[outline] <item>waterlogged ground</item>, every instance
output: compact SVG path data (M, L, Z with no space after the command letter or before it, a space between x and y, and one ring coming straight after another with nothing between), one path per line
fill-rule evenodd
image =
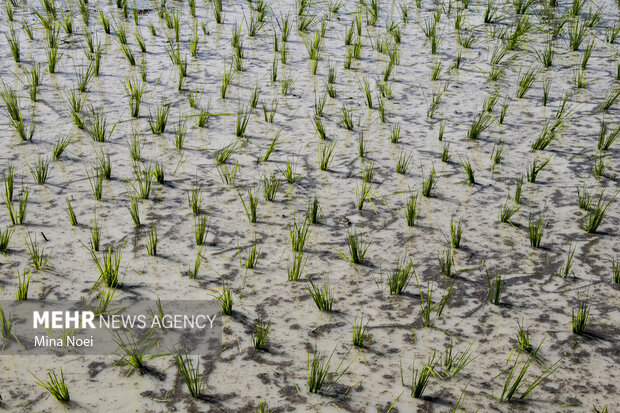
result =
M345 38L363 3L337 2L308 3L301 18L294 2L268 1L264 26L253 37L248 34L258 3L223 2L223 24L215 22L213 3L197 2L194 18L186 1L127 3L128 19L112 2L89 3L89 25L79 13L80 3L56 3L58 10L73 10L73 35L59 29L59 60L55 73L48 73L45 29L33 11L48 15L40 3L11 5L13 24L3 7L2 32L19 38L20 62L15 64L7 41L0 44L1 80L18 94L23 118L36 126L31 142L20 140L5 109L0 121L2 177L15 166L15 198L26 188L29 192L26 217L22 225L12 225L3 205L0 227L14 229L7 252L0 256L2 299L14 299L18 271L32 270L28 297L61 300L86 298L99 275L87 248L95 218L101 229L101 249L124 247L117 298L208 299L217 296L226 282L233 290L234 314L224 317L224 343L221 354L199 361L206 380L201 399L190 398L172 356L147 360L151 374L127 374L114 357L3 357L0 390L4 409L29 411L252 411L264 400L272 411L588 411L620 408L619 289L612 279L612 261L619 257L620 200L612 201L596 233L585 232L576 189L585 187L597 204L601 192L610 201L618 189L618 141L602 152L597 146L603 119L609 136L619 127L618 101L601 110L606 94L617 89L617 45L607 41L619 16L616 3L586 1L574 17L572 3L562 1L554 8L536 1L519 17L512 3L497 3L494 23L483 23L487 2L408 2L381 3L374 27L371 12L363 11L348 47ZM105 114L109 134L102 144L74 125L67 96L89 64L85 32L101 45L100 73L87 84L82 117L91 126L91 107ZM129 146L133 129L142 141L139 168L164 164L165 183L154 183L148 199L138 199L141 227L135 227L128 209L136 180ZM289 228L303 222L314 195L320 203L320 222L310 225L300 281L287 280L292 257ZM307 391L307 363L315 348L332 360L328 382L318 394ZM72 402L61 404L36 385L34 377L62 367ZM552 157L533 184L524 179L520 205L510 224L498 220L502 206L513 207L517 181L533 161ZM188 205L188 196L196 186L202 189L202 213L209 215L209 233L201 249L194 240L195 217ZM406 256L412 260L416 274L401 295L390 295L386 282L389 275ZM146 62L146 84L138 118L132 118L124 85L126 76L139 82L141 61ZM450 219L463 222L462 242L454 252L455 275L443 276L438 259L450 248ZM314 129L315 99L325 94L330 64L336 70L335 97L326 97L322 120L328 139L323 143ZM416 225L408 227L404 206L435 169L437 181L430 198L420 195ZM102 200L94 201L89 177L103 153L110 156L112 179L103 181ZM548 119L553 122L567 95L562 130L544 150L531 149ZM309 296L306 276L321 287L327 279L334 295L333 312L320 311ZM492 52L508 44L518 19L531 24L495 68L503 74L490 82ZM488 96L497 96L489 127L473 140L466 135ZM435 353L434 371L421 398L411 398L412 365L419 372ZM235 142L237 150L224 165L238 168L234 185L224 183L215 160L217 150ZM347 234L357 231L369 244L364 265L348 263ZM250 329L258 315L273 322L265 350L251 348ZM510 401L499 400L514 362L518 361L510 385L525 362L532 362L521 386ZM453 354L468 352L472 361L452 377L445 373L444 355L451 345ZM572 333L571 315L581 299L591 306L585 334ZM171 104L165 133L152 134L147 117L162 105ZM43 247L50 269L34 270L27 247L28 234ZM602 11L575 52L569 45L576 18L586 26L597 9ZM40 62L42 78L36 102L30 102L25 70ZM530 246L528 223L542 212L546 220L540 248ZM368 322L366 348L351 347L354 321L362 316ZM362 209L358 209L363 167L374 161L373 182ZM501 274L504 284L499 306L490 304L487 274ZM249 223L240 196L248 203L247 189L256 188L258 222ZM168 36L187 63L187 74L179 90L179 67L171 62ZM239 27L243 46L243 71L235 70L231 37ZM45 184L36 184L31 171L39 159L50 159L50 175ZM262 177L272 175L281 181L273 203L263 199ZM325 27L315 76L307 47L321 30ZM553 66L544 67L536 56L542 54L555 23ZM122 54L114 27L124 26L136 67ZM209 113L207 126L197 126L199 109L190 107L188 95L202 90L198 106ZM539 74L521 99L516 97L520 80L532 66ZM319 149L330 143L336 145L327 171L319 170ZM146 245L151 224L155 225L159 240L156 257L147 255ZM516 338L519 323L529 330L531 350L520 351ZM255 242L260 253L254 270L239 262ZM436 55L423 31L438 15ZM250 111L245 137L236 137L237 112ZM51 160L53 146L62 136L73 139L57 161ZM179 15L179 40L159 14ZM282 61L282 29L287 15L290 27L285 65ZM547 368L556 369L521 401L520 397ZM183 150L174 146L180 120L187 128ZM458 44L455 22L461 16L460 40L473 33L470 49ZM400 154L412 157L406 174L395 173ZM573 246L575 253L567 278L557 277ZM460 165L470 160L476 183L469 185ZM352 112L353 131L342 126L342 107ZM202 262L196 280L186 276L200 252ZM263 110L278 101L273 123L265 122ZM70 226L65 197L70 199L79 225ZM360 44L360 54L345 70L347 52ZM432 289L430 327L421 315ZM261 161L278 130L281 138L266 162ZM112 21L111 35L104 32L98 10ZM390 75L383 81L390 54L399 53ZM589 42L595 46L584 71L580 68ZM502 161L494 166L491 155L504 142ZM222 77L232 73L225 99L221 98ZM255 86L261 91L256 109L248 107ZM314 19L306 34L297 30L302 19ZM287 161L295 170L294 184L286 182ZM143 35L147 52L141 53L133 33ZM390 143L390 132L400 124L400 142ZM363 96L364 78L372 96L372 110ZM196 57L189 53L193 36L199 36ZM430 78L437 61L443 63L436 81ZM440 316L437 304L453 288ZM449 144L450 160L441 162L442 150ZM286 81L294 82L285 96L281 90ZM580 73L584 75L581 89L574 84ZM383 101L385 121L380 118L379 101ZM445 90L434 110L431 101ZM363 135L365 158L358 156ZM31 27L33 39L29 39L23 25Z

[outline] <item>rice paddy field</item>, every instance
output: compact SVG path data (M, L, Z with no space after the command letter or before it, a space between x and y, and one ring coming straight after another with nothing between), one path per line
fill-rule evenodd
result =
M618 183L620 120L619 4L606 0L404 0L229 0L70 0L3 0L0 15L1 138L0 300L94 300L105 306L123 298L215 301L223 323L221 352L200 357L169 354L149 359L138 352L99 356L1 355L0 407L9 411L370 412L612 412L620 409L620 216ZM0 310L0 328L4 345L12 341L10 317Z

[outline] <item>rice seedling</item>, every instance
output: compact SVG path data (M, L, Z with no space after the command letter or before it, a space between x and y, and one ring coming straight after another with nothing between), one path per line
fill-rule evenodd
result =
M18 35L15 32L12 27L7 35L5 32L5 37L11 51L13 58L16 63L20 63L20 43Z
M30 167L29 168L34 179L37 184L45 184L49 176L50 168L50 161L46 158L41 158L39 157L36 164L34 168Z
M529 69L528 68L522 76L521 73L521 69L519 72L519 88L516 95L517 98L523 98L529 89L536 80L540 72L538 67L532 65Z
M273 98L270 107L266 107L264 102L262 102L262 106L264 117L265 122L272 123L273 123L274 118L277 111L278 103L278 102L277 98Z
M589 29L586 24L579 19L575 19L573 24L569 28L568 32L569 40L569 44L572 51L577 51L587 35Z
M41 63L36 63L31 66L23 68L23 71L26 78L30 98L32 102L36 102L38 94L38 89L41 84L42 79L41 70Z
M573 258L575 253L576 247L571 244L569 247L567 259L559 269L555 271L554 275L555 275L561 278L565 278L570 274Z
M452 343L449 343L446 350L442 355L442 362L443 372L449 377L454 377L461 371L477 358L471 354L471 344L468 349L463 352L453 353L453 347Z
M54 47L46 46L46 55L47 59L48 71L51 75L52 74L56 72L56 68L60 59L62 55L63 54L59 54L59 49L58 47Z
M300 226L295 222L293 222L293 226L289 226L289 233L291 242L292 252L303 252L304 246L309 234L309 223L306 218Z
M595 406L597 405L594 405L594 413L609 413L609 410L607 405L605 405L601 408L600 409Z
M488 285L488 298L491 304L499 306L502 293L503 293L503 289L505 281L502 278L501 274L496 272L493 280L487 268L486 270L486 274Z
M463 161L461 158L459 167L463 172L466 176L468 184L472 186L476 184L475 179L475 175L474 177L475 172L469 160L468 159L464 160Z
M611 146L617 139L620 134L620 127L617 128L609 134L607 134L607 128L605 122L601 120L601 128L599 134L597 147L599 151L608 151Z
M538 159L534 158L533 163L528 163L526 173L527 177L527 181L531 183L535 183L538 175L542 169L548 165L553 155L539 163Z
M460 219L457 224L454 224L454 221L452 216L450 223L451 243L451 244L453 248L459 248L462 236L463 230L462 222Z
M155 224L151 224L149 232L147 237L147 241L146 245L147 253L150 256L156 256L157 254L157 250L158 238L156 226Z
M432 196L434 188L435 188L437 181L435 168L432 168L430 173L429 174L426 178L423 178L422 195L427 198Z
M548 78L543 81L543 102L542 100L543 106L547 106L550 90L551 83L549 79Z
M140 199L148 199L151 191L153 174L149 166L141 169L137 163L134 167L134 173L136 180L135 184L128 180L129 183L133 190Z
M475 118L467 132L467 139L477 139L482 132L492 125L493 121L493 117L489 112L483 111Z
M232 315L233 308L233 304L232 291L228 284L224 283L222 287L222 292L216 297L220 302L221 306L221 310L223 315Z
M363 163L362 176L362 181L368 183L372 184L373 182L375 168L374 163L375 162L369 161Z
M516 204L520 204L522 191L523 178L522 174L517 178L515 186L515 193L513 199L515 203Z
M603 153L599 153L598 156L594 156L594 164L591 170L596 180L599 181L601 177L605 176L606 165L604 161Z
M553 67L553 61L555 53L553 49L553 44L551 39L549 38L545 44L545 48L541 51L543 52L535 51L538 61L545 67Z
M194 363L187 354L182 354L179 350L175 350L174 355L175 360L190 395L194 398L200 398L206 379L203 373L200 372L200 359L194 367Z
M102 109L95 109L91 106L89 110L90 112L90 117L88 123L84 126L89 136L96 142L104 142L109 139L116 126L116 123L108 132L108 126L107 121Z
M403 152L401 152L397 161L396 168L396 173L399 174L406 175L412 168L413 167L412 162L412 154L408 155Z
M69 221L72 226L77 226L78 224L77 218L74 211L69 199L67 198L66 197L67 212L69 217Z
M202 260L201 251L202 253L202 247L200 247L193 265L188 268L187 274L189 279L192 280L197 279Z
M145 360L151 356L146 356L146 353L156 344L156 340L152 336L153 330L151 330L137 335L130 333L125 333L123 338L119 332L115 332L114 340L119 349L115 353L119 358L115 363L115 365L129 368L128 369L128 375L135 369L142 373L146 367Z
M368 325L370 321L370 319L364 324L363 313L358 321L357 315L354 321L353 330L353 345L357 347L362 348L366 347L367 342L371 340L371 336L367 332Z
M78 129L84 129L85 123L82 111L84 105L84 101L83 96L78 94L76 89L71 89L67 94L67 99L69 104L69 108L72 116L73 122Z
M578 188L577 187L578 197L578 205L580 209L587 211L589 211L591 207L592 203L592 195L588 192L587 188L588 187L584 184L582 189Z
M66 402L70 401L70 397L68 389L63 375L62 368L60 368L60 374L59 378L53 370L48 370L48 380L44 380L40 379L33 375L36 380L36 385L44 389L50 393L55 399L62 402Z
M520 350L527 351L531 351L532 347L530 343L530 334L529 329L524 327L518 320L517 323L517 332L516 337L517 345Z
M236 129L235 130L236 137L240 138L245 137L245 131L247 127L250 115L250 111L244 109L240 109L237 113Z
M126 77L124 86L129 100L129 105L131 116L135 118L139 117L140 106L142 98L145 88L144 82L140 82L134 78Z
M590 210L589 210L584 218L583 223L583 229L588 233L595 233L602 222L607 212L608 207L618 194L617 192L605 202L604 197L604 191L599 197L599 199L596 204L591 206Z
M3 229L5 230L0 230L0 252L5 254L8 250L8 246L10 242L11 237L14 231L14 229L8 228Z
M153 134L163 134L165 130L166 126L171 105L171 103L166 104L162 103L157 106L155 117L153 117L150 111L147 119L148 124L150 129Z
M571 321L573 334L583 335L585 331L588 322L590 310L590 307L587 301L578 300L578 305L576 310L572 309Z
M290 184L294 184L296 181L302 177L296 173L296 166L297 165L296 160L292 162L288 159L287 158L286 164L286 168L283 173L287 182Z
M520 210L521 206L515 203L514 205L509 205L508 202L509 200L507 199L502 207L500 211L500 222L512 224L512 218L514 214Z
M194 215L199 215L201 211L202 197L202 185L195 184L193 189L188 193L187 197L188 201L188 205Z
M5 314L2 306L0 306L0 332L3 338L9 340L14 334L12 331L12 318L10 313L7 317Z
M137 198L130 196L130 204L128 207L129 212L135 227L140 227L141 223L139 211L139 204Z
M39 270L40 269L44 270L48 268L47 260L48 260L45 254L44 248L38 243L36 235L33 241L30 232L28 232L28 238L25 240L29 255L31 259L33 265L35 269Z
M454 256L452 248L447 248L442 255L438 255L438 260L442 274L449 278L453 275L454 260Z
M197 216L194 220L194 229L195 239L196 245L200 246L204 244L206 237L208 233L208 218L205 214Z
M434 368L435 364L434 357L435 359L435 353L433 353L433 356L429 358L428 362L424 364L421 368L415 368L415 359L412 366L411 393L411 397L421 399L428 385L431 375L435 376Z
M334 151L336 144L335 140L328 144L319 144L318 149L318 153L319 169L323 171L327 171L329 169L329 165L334 156Z
M400 124L398 123L396 123L390 132L390 142L393 143L397 144L399 142L400 138L400 130L401 132Z
M361 185L356 184L356 205L358 210L362 210L366 200L370 200L369 195L370 195L370 191L372 187L372 183L367 182L362 180Z
M262 159L263 162L267 162L270 156L278 145L282 142L279 140L282 129L279 129L274 136Z
M334 299L333 292L334 294L334 290L330 287L329 280L325 279L322 287L318 287L310 280L309 286L304 287L308 292L319 310L331 313Z
M601 101L600 109L604 111L608 111L609 109L617 99L620 95L620 89L619 87L611 86L604 97L602 103Z
M620 260L614 259L612 259L612 281L616 284L620 284Z
M248 196L247 205L240 192L238 194L245 212L249 222L252 223L257 223L257 212L258 198L255 193L255 191L248 187L247 192Z
M440 122L439 127L438 137L438 141L442 141L445 131L445 124L442 120L442 122Z
M399 295L403 293L412 277L415 273L415 269L413 263L411 259L408 260L405 258L398 260L396 267L393 271L388 274L387 280L387 284L389 291L391 295Z
M544 231L544 229L547 225L547 221L544 216L544 210L539 214L538 219L535 219L531 216L530 216L528 225L530 242L531 246L535 248L539 248L542 238Z
M15 285L16 293L16 300L19 301L27 300L28 293L30 280L31 276L30 270L27 269L22 272L18 271L17 278L16 287Z
M259 316L257 320L250 328L250 337L253 348L257 350L266 348L267 340L269 334L271 330L271 320L265 321Z
M352 113L347 107L346 102L341 108L341 117L342 125L348 130L353 130L353 120Z
M620 34L620 24L615 24L610 27L606 28L605 33L605 39L607 43L614 44L616 40Z
M537 359L537 355L540 345L539 347L532 351L526 361L518 368L522 351L518 352L514 362L510 368L503 387L502 394L498 397L493 396L501 402L506 402L512 400L515 395L524 384L523 380L527 373L533 361ZM548 367L543 366L544 370L541 374L537 376L531 384L523 391L519 397L520 400L523 400L548 377L554 373L562 359L560 359ZM506 363L509 364L513 355L512 351Z
M62 154L68 146L69 144L73 142L72 138L70 137L66 137L62 138L59 138L56 142L53 148L52 153L52 159L55 161L59 160Z

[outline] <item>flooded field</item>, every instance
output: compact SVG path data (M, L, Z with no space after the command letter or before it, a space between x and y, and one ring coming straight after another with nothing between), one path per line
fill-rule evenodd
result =
M205 0L30 1L6 0L0 13L1 138L0 300L90 300L111 305L120 299L213 300L222 308L222 348L218 354L184 358L170 353L154 358L110 356L1 356L0 407L11 411L422 412L480 411L611 412L620 408L620 216L618 184L620 120L619 5L612 2L540 0L349 1ZM0 318L4 345L15 345L5 313Z

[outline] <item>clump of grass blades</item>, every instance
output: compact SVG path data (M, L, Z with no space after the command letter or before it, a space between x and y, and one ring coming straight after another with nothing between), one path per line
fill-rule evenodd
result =
M255 239L251 247L248 248L242 257L240 250L239 255L240 265L242 262L246 269L251 269L256 268L257 263L260 256L260 249L257 248L257 243Z
M267 339L269 334L271 330L271 320L265 321L259 316L256 322L251 326L250 333L251 342L254 349L262 349L266 348Z
M7 340L11 338L14 334L12 331L12 322L11 313L7 316L5 315L4 310L2 306L0 306L0 332L2 337Z
M309 234L309 224L306 218L300 226L295 221L289 229L292 251L295 252L302 252L306 241Z
M601 224L606 214L608 208L619 192L617 192L605 202L604 197L604 191L600 196L595 206L594 204L585 217L583 223L583 227L586 232L591 233L596 232L598 228Z
M94 250L90 250L91 256L96 266L99 273L99 277L94 288L99 286L103 282L105 286L115 288L119 285L118 276L123 250L125 243L124 241L120 247L112 253L112 246L109 246L107 251L102 252L102 259L100 260Z
M603 120L601 123L601 130L599 134L599 138L598 142L597 147L599 151L608 151L611 146L617 139L620 134L620 127L616 128L614 131L607 135L607 128Z
M358 210L362 210L365 202L369 197L370 191L372 187L372 183L364 181L362 181L361 186L358 184L356 184L356 205Z
M537 66L532 66L521 76L519 72L519 88L516 95L517 98L523 98L529 89L536 80L539 74L539 70Z
M69 199L67 198L66 197L67 211L67 212L69 216L69 221L72 226L77 226L78 224L77 218L74 211Z
M158 105L154 118L149 110L149 114L147 120L150 129L153 134L161 134L165 132L166 126L171 105L171 103L166 104L162 103L163 104Z
M315 195L310 201L307 209L306 218L309 223L316 224L319 222L320 207L318 199Z
M391 295L399 295L403 293L410 281L415 271L412 260L404 258L398 260L396 268L388 275L387 280L387 284L389 291Z
M188 205L194 215L198 215L201 211L202 197L202 186L197 183L187 196L188 201Z
M207 215L200 215L195 219L194 223L194 227L195 239L196 245L203 245L205 241L206 237L208 233L208 219Z
M405 215L408 227L414 227L415 223L418 216L418 207L419 195L417 191L410 196L405 206Z
M442 274L447 277L451 277L453 275L454 259L453 251L451 248L447 248L442 255L438 255L438 259L440 266Z
M67 147L72 141L71 137L65 137L63 138L59 138L55 144L52 153L52 158L55 162L56 161L60 159L60 157Z
M360 348L364 348L370 339L370 335L366 333L370 319L364 324L363 314L358 321L357 315L354 321L353 332L353 345Z
M150 229L148 235L146 247L148 255L151 256L156 256L157 254L157 250L158 238L156 226L155 224L151 224Z
M101 230L99 226L98 225L96 217L95 218L93 225L91 229L91 236L89 242L92 251L99 251L100 243L100 238Z
M577 310L573 309L571 318L572 330L575 334L582 335L584 334L587 324L589 316L590 310L589 304L585 301L579 300L578 303Z
M232 142L224 147L217 150L215 154L215 162L219 165L224 163L235 153L236 153L239 148L239 146L236 141Z
M533 351L531 351L525 363L522 363L520 369L518 367L522 351L518 352L513 365L510 369L503 387L502 393L499 397L495 397L501 402L510 401L517 393L524 383L523 380L527 373L533 361L537 359L537 354L540 346ZM519 397L519 399L523 400L537 387L559 367L561 359L544 369L543 373L537 376L531 384L523 391ZM513 355L512 352L508 359L507 363L509 363Z
M565 262L563 264L555 273L555 275L561 278L566 278L570 273L571 268L573 259L575 253L576 247L572 245L569 245L569 249L567 258Z
M422 191L422 195L426 197L431 197L433 192L433 190L437 182L435 169L433 168L428 176L423 181Z
M196 279L198 276L199 271L202 261L202 257L201 255L202 251L201 247L200 247L197 253L197 255L193 265L188 268L187 274L189 279Z
M36 384L41 387L47 391L57 400L62 402L66 402L70 400L69 392L65 382L63 373L61 367L59 378L53 370L48 370L48 380L44 380L40 379L33 375L36 380Z
M147 332L136 336L130 333L125 333L123 337L120 333L116 332L114 340L118 347L118 349L115 354L119 356L119 358L115 363L115 365L128 367L128 374L132 372L134 369L143 372L146 366L145 361L149 356L145 355L156 343L155 339L151 337L153 330Z
M323 144L319 144L318 150L318 154L319 168L323 171L327 171L330 163L333 158L336 141L333 141L327 145Z
M39 245L37 241L36 234L33 242L30 232L28 232L28 239L26 239L26 245L32 262L35 269L44 269L48 268L47 257L45 257L44 248Z
M512 218L514 214L520 210L521 206L517 204L512 205L508 205L508 203L509 199L507 199L502 207L500 211L500 222L512 224Z
M248 196L247 205L240 192L237 193L241 201L246 215L250 223L257 223L257 212L258 198L254 190L248 187L247 192Z
M222 314L227 315L232 315L233 308L233 304L232 291L228 284L224 283L222 288L222 292L216 297L220 301Z
M194 398L199 398L205 383L205 377L200 371L200 362L199 359L195 366L193 362L187 354L183 355L180 351L176 350L174 356L176 362L182 377L190 394Z
M616 284L620 284L620 260L614 259L612 259L612 281Z
M331 366L331 362L335 349L327 359L315 348L312 359L310 361L310 355L308 352L307 365L307 381L308 391L311 393L318 393L323 389L328 390L334 386L346 372L352 363L353 361L341 371L340 370L351 349L349 348L342 360L334 371L330 372Z
M245 137L245 132L249 121L250 111L243 109L237 112L237 117L235 133L237 138Z
M49 176L50 168L50 162L48 159L39 157L36 164L35 168L30 167L31 173L37 184L45 184Z
M491 113L483 111L474 120L467 133L467 139L477 139L482 132L492 125L493 121L493 117Z
M460 167L463 172L466 176L468 184L471 186L475 185L475 175L474 177L475 172L469 160L467 159L465 160L461 160L460 163Z
M90 109L90 116L89 121L85 128L90 137L96 142L104 142L109 139L112 133L116 126L115 124L108 133L108 127L106 118L101 109L94 109L92 106Z
M263 191L264 197L266 201L274 201L276 196L280 181L275 175L271 175L268 177L265 175L263 175Z
M7 228L3 230L0 230L0 251L1 253L5 253L7 252L11 237L15 229Z
M304 261L304 255L303 251L300 252L295 252L293 256L292 262L288 266L287 270L288 276L288 281L298 281L300 276L307 261L307 257Z
M22 273L18 271L17 282L15 287L16 291L16 300L20 301L27 300L28 293L30 280L31 276L30 270L24 270Z
M435 376L434 365L435 367L435 352L429 359L428 362L424 364L421 368L415 368L415 359L412 368L411 391L411 397L416 398L422 398L423 394L425 391L429 382L431 375Z
M332 309L334 298L333 294L334 290L330 287L328 279L325 279L322 287L318 287L310 280L309 286L304 287L309 293L314 302L319 310L328 312L332 311Z
M463 230L462 222L460 219L456 225L455 226L453 217L452 217L450 222L451 242L453 248L459 248L462 236Z
M411 169L413 167L412 162L412 154L407 155L403 152L401 152L397 161L396 168L396 173L399 174L406 175Z
M535 183L537 178L538 173L545 167L549 164L553 155L540 163L536 157L532 163L528 163L526 173L527 177L527 181L531 183Z
M606 111L610 108L620 95L620 87L618 87L612 86L607 92L600 106L600 110Z
M454 377L468 365L476 358L471 353L471 344L468 349L463 352L453 353L453 347L452 343L448 343L447 349L443 354L442 361L442 365L444 373L449 377Z
M496 272L493 280L487 268L486 274L488 285L488 298L490 303L499 306L502 293L503 293L504 280L502 278L501 274Z
M529 223L529 234L530 242L531 246L535 248L539 248L542 238L547 222L544 216L544 211L539 214L538 220L530 216Z

